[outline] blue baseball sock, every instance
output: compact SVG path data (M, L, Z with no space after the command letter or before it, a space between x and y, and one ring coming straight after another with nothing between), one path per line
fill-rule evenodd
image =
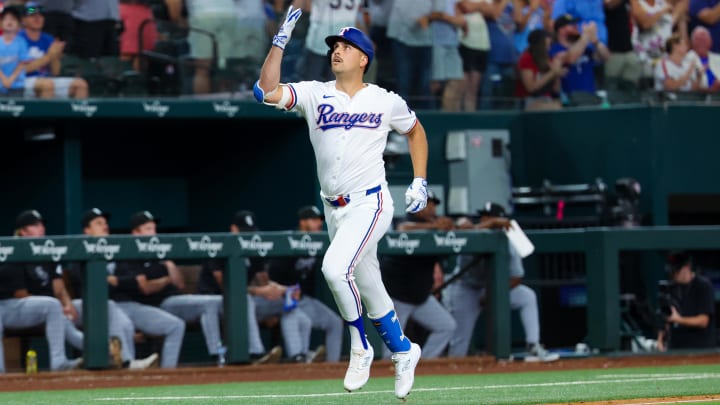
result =
M404 334L397 318L395 311L391 310L388 314L378 319L371 319L376 329L387 346L393 353L410 351L411 346L411 342Z
M362 345L364 350L368 350L368 344L366 334L364 328L363 318L359 317L353 321L344 321L349 327L350 337L351 343L351 347L356 347L358 340Z

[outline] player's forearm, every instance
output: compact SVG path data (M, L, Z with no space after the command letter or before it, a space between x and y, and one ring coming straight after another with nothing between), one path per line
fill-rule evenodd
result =
M414 177L418 177L427 178L428 145L425 130L421 123L418 121L414 128L407 134L410 155L413 166Z
M281 65L283 53L282 49L276 46L272 46L263 64L260 74L258 85L262 88L266 95L268 94L277 88L280 82L281 72ZM267 101L274 101L272 100L266 100Z
M709 316L705 314L701 314L693 316L681 316L674 322L687 327L704 328L708 327L709 321Z

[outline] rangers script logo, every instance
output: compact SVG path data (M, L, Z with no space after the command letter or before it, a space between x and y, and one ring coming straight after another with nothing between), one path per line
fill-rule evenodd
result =
M333 106L329 104L320 104L318 107L318 117L316 123L319 129L324 131L335 128L343 128L349 130L356 127L361 128L375 129L381 125L383 113L358 113L336 112Z

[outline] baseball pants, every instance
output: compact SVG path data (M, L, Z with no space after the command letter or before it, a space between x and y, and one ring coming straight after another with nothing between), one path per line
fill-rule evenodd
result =
M302 310L310 319L312 323L312 328L324 331L325 335L326 357L326 362L336 362L340 360L342 344L344 323L337 313L321 301L313 297L307 296L303 296L298 303L298 308Z
M121 352L123 361L130 361L135 359L135 347L134 340L135 328L130 319L117 305L115 301L109 299L108 304L108 333L109 337L114 336L118 337L121 343ZM81 327L83 323L83 310L82 299L73 299L72 303L78 313L78 317L74 323L74 327Z
M208 352L211 356L217 354L218 345L221 341L220 323L220 319L223 303L223 297L220 295L210 295L183 294L167 297L160 305L161 308L187 322L190 322L199 320L205 339Z
M60 301L53 297L43 296L31 296L19 299L15 298L0 300L0 338L5 327L12 328L30 328L45 323L45 333L48 344L51 370L62 369L68 361L65 351L65 330L67 319L63 313ZM2 339L0 339L0 372L5 372L4 351L2 344Z
M457 328L450 341L448 353L449 357L462 357L467 356L476 322L482 310L480 303L485 293L484 289L473 288L458 282L449 285L444 294L444 302L449 311L456 320ZM540 327L536 293L526 285L521 284L510 290L510 306L512 310L518 310L525 334L526 342L530 344L539 343Z
M263 297L257 296L253 296L256 309L256 319L261 320L273 316L280 316L280 326L287 357L292 358L299 354L308 354L312 327L312 322L306 313L297 307L287 312L283 311L283 299L275 300L268 300Z
M161 368L174 368L177 366L185 330L185 321L170 313L160 308L131 301L117 302L117 306L124 312L133 323L136 329L141 331L149 335L160 336L164 338L161 356Z
M336 207L325 205L325 214L329 237L331 241L323 260L322 271L334 298L341 316L346 322L354 321L362 316L364 303L370 318L377 319L388 314L393 308L393 303L382 281L377 253L377 245L391 225L394 210L393 202L387 189L384 185L380 191L373 194L355 197L349 204L343 207Z
M409 320L412 319L424 328L431 332L422 348L422 358L436 358L442 355L449 343L457 327L455 319L435 297L431 295L420 305L407 303L399 300L393 299L397 317L400 324L403 330L405 329ZM383 353L384 357L389 359L392 353L386 346Z

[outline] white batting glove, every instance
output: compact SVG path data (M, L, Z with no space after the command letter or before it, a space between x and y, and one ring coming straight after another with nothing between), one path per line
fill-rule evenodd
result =
M416 177L408 188L405 193L406 212L411 213L416 213L424 209L427 204L427 180L421 177Z
M272 44L284 50L286 45L289 41L291 37L292 31L294 29L295 25L302 13L302 10L299 8L294 10L292 5L290 6L286 15L285 21L284 21L277 34L273 38Z

